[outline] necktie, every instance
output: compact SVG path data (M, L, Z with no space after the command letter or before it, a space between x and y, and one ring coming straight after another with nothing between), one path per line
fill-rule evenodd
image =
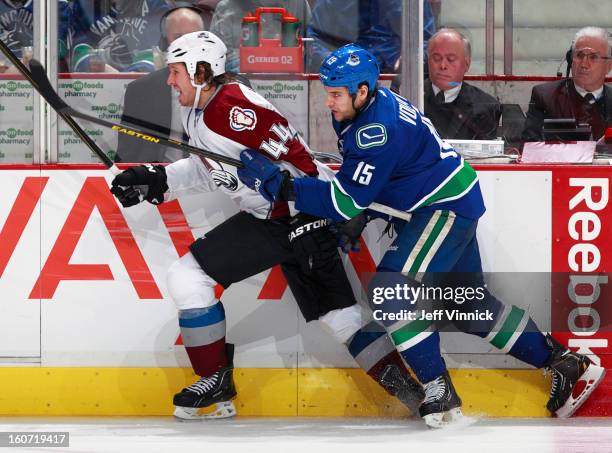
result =
M591 105L595 103L597 101L592 93L587 93L584 97L584 99L587 103Z
M441 104L445 103L445 96L443 91L441 90L435 95L435 99L436 103Z

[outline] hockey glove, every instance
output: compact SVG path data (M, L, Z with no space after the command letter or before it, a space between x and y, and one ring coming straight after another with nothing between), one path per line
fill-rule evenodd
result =
M338 259L337 244L333 234L330 230L329 226L331 221L303 213L298 213L290 222L289 239L293 252L303 272L308 273L314 270L325 268L330 263Z
M346 222L334 225L333 229L336 235L338 241L338 245L344 253L349 253L350 251L359 252L360 248L360 236L368 221L370 220L363 210L360 214Z
M112 182L112 186L110 190L124 207L129 207L137 204L145 200L153 204L161 204L164 200L164 194L168 189L166 173L164 166L147 164L141 166L131 167L115 177Z
M279 167L255 150L250 149L246 149L241 152L240 157L244 165L243 168L238 169L237 173L241 181L251 189L257 191L269 202L295 200L295 195L293 191L293 179L287 171L281 171Z

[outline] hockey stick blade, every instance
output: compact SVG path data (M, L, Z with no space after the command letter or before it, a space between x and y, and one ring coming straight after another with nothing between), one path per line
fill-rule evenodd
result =
M52 87L45 70L41 63L37 59L32 59L29 64L32 78L37 86L37 90L49 105L58 113L62 112L62 111L71 113L72 109L61 99L53 87Z

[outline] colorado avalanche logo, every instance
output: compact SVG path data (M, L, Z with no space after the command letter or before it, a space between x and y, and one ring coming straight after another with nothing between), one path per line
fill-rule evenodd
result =
M222 170L211 170L211 175L213 179L217 186L221 187L225 187L227 189L231 191L235 191L238 186L238 181L236 177L232 174L226 171Z
M251 109L243 109L239 107L235 106L230 110L229 116L231 129L235 131L252 130L255 128L257 121L257 117L255 111Z

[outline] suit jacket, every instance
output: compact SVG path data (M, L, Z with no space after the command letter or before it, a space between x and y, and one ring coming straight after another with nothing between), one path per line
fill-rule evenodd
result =
M612 87L604 85L604 93L594 105L589 105L577 91L571 78L537 85L533 87L525 124L522 136L524 141L543 141L542 128L545 119L552 118L574 118L580 122L587 122L591 125L593 138L597 140L603 135L606 125L612 123Z
M166 137L170 135L172 107L171 88L165 83L169 73L167 68L163 68L129 83L124 96L124 107L121 122L153 130ZM174 156L182 152L162 145L143 141L124 134L119 134L118 148L115 158L115 162L167 162L173 159L166 158L166 152L171 149ZM181 153L182 157L187 157L188 153ZM185 137L181 129L178 133Z
M436 102L431 81L426 80L424 90L424 113L431 120L441 137L447 139L458 139L491 140L497 137L497 129L502 110L499 102L492 96L464 81L457 97L453 102L441 104Z

